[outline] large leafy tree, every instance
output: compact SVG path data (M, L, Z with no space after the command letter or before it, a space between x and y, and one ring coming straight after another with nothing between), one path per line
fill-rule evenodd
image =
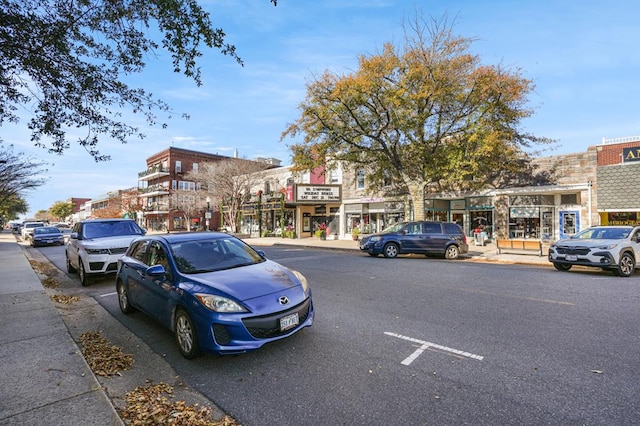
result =
M17 194L15 194L4 198L0 203L0 214L3 220L5 221L17 219L20 214L25 214L29 211L29 207L23 197Z
M531 81L522 77L520 70L510 71L500 66L485 65L470 50L473 39L455 36L452 24L445 18L427 21L417 16L406 32L403 46L399 47L386 43L379 54L359 56L359 68L348 75L339 75L328 71L308 83L306 97L300 106L301 116L283 132L282 138L303 136L302 140L292 145L294 167L299 170L311 170L328 161L328 165L344 163L367 170L367 187L374 191L392 182L411 194L415 207L422 206L425 191L468 191L489 185L504 186L524 170L531 171L525 150L551 141L522 131L520 123L534 112L528 106L527 96L534 88ZM423 209L416 209L416 218L422 218Z
M66 219L72 215L74 206L72 202L62 201L56 201L49 209L49 213L55 218L60 221L68 220Z
M132 136L143 137L139 129L123 119L127 108L134 113L143 115L149 124L156 124L158 111L170 113L169 106L143 89L130 87L123 80L128 75L141 72L159 51L167 52L172 60L173 70L194 80L197 85L201 85L201 71L197 61L204 49L216 49L242 63L233 45L226 43L224 30L213 27L209 14L194 0L87 0L69 1L47 0L0 0L0 126L5 122L20 122L18 112L22 107L34 113L28 124L34 144L60 155L69 147L71 142L67 136L68 128L81 129L83 135L76 140L98 161L108 159L108 155L102 155L97 147L100 136L126 142Z
M21 152L15 152L13 145L9 145L0 149L0 211L6 212L12 215L15 213L26 213L27 209L23 209L26 205L24 198L26 193L43 185L46 182L42 175L47 172L45 163Z

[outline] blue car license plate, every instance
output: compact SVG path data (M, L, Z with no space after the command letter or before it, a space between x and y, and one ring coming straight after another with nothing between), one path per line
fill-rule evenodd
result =
M299 318L298 313L293 313L295 314L288 315L280 319L280 330L283 331L296 327L299 323Z

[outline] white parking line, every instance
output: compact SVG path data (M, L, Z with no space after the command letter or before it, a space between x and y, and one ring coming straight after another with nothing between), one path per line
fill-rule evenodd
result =
M428 348L433 348L465 357L481 361L485 358L483 356L464 351L459 350L441 345L424 341L395 333L389 332L385 332L383 334L422 345L408 357L400 363L407 366L409 365Z
M107 297L115 295L117 295L117 292L112 292L110 293L102 294L98 297Z

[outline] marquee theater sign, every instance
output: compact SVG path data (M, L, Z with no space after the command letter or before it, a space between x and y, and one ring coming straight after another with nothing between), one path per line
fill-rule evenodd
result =
M296 201L300 203L341 203L340 187L339 185L296 185Z

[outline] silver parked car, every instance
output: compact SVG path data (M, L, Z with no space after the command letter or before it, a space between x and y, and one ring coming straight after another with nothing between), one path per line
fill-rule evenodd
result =
M557 270L568 271L575 265L595 267L610 271L618 276L627 277L633 274L636 267L640 267L640 226L595 226L586 229L569 238L559 240L550 246L548 258Z

